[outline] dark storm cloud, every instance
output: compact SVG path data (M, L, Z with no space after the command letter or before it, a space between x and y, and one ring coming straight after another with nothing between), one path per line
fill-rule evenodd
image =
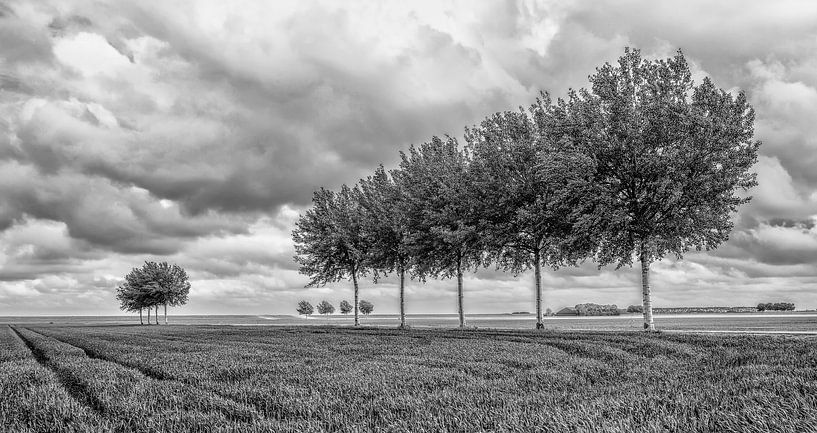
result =
M640 47L647 57L666 57L683 48L698 80L708 75L722 88L745 90L757 111L756 136L763 141L753 202L738 213L732 239L715 252L689 254L684 261L667 260L656 266L656 283L668 294L656 302L689 303L701 297L696 285L711 284L726 293L757 281L794 291L787 274L807 285L816 272L814 218L817 213L817 122L817 8L807 1L780 4L634 2L553 4L532 1L494 2L335 3L329 2L222 3L131 2L126 4L79 0L71 2L0 2L0 260L0 299L31 299L60 291L87 295L89 302L110 303L110 288L123 273L146 258L181 262L197 280L195 298L206 300L202 305L224 305L234 298L241 311L259 301L293 302L308 293L323 296L346 293L348 286L297 291L306 281L297 274L289 231L319 186L334 188L366 176L381 162L393 168L400 150L446 132L455 136L490 113L529 105L542 89L560 97L569 89L585 86L594 68L621 55L624 46ZM591 263L546 273L552 307L584 301L637 303L637 270L599 270ZM523 309L530 296L530 277L482 269L467 280L475 308ZM450 280L413 285L411 295L431 300L421 305L429 309L454 294ZM393 305L394 280L370 288L373 297ZM37 311L59 308L59 301L44 298Z

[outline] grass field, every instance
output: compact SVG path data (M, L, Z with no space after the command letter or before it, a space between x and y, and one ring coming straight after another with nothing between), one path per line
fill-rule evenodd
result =
M634 431L719 432L814 431L817 420L817 338L808 336L744 336L583 332L485 331L357 329L309 327L139 326L53 327L26 325L0 328L0 425L6 431L102 432L107 431L463 431Z

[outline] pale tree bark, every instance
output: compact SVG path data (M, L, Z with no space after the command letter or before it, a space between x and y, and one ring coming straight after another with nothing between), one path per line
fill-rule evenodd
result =
M140 321L140 325L141 325L145 324L143 322L143 316L142 312L143 314L142 308L139 309Z
M461 266L461 260L459 258L457 268L457 287L458 305L459 323L459 327L461 328L465 327L465 321L463 303L463 274Z
M405 317L405 296L404 292L405 280L405 270L402 266L399 271L400 279L400 289L399 287L400 295L400 328L406 328Z
M358 283L355 269L352 272L352 277L354 289L354 326L359 326L359 292Z
M535 289L536 315L537 322L536 323L536 329L544 329L543 317L542 302L541 272L541 267L540 252L537 250L534 254L534 267Z
M167 303L163 304L164 308L164 320L166 326L168 324L167 313Z
M158 317L159 313L158 308L158 303L155 307L155 315L154 313L155 323L157 325L159 325L159 321Z
M644 327L645 331L656 331L653 318L651 298L650 292L649 275L650 261L646 253L642 251L640 258L641 264L642 291L643 299L643 309Z

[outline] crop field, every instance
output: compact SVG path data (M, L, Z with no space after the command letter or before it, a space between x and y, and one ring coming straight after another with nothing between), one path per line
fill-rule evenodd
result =
M136 326L2 326L0 330L0 424L3 432L227 431L427 431L492 431L615 432L814 431L817 419L817 338L810 336L779 336L617 333L561 331L493 331L357 329L326 327Z

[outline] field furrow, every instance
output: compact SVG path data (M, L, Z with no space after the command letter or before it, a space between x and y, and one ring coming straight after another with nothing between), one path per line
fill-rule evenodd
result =
M90 431L101 432L112 431L111 426L67 384L53 371L44 365L11 327L5 326L0 333L0 431L9 432L83 432Z
M115 429L123 431L173 431L180 426L190 426L193 431L234 431L237 427L246 430L266 429L274 427L253 408L175 381L153 379L134 369L101 359L88 357L83 349L27 329L19 329L18 332L42 361L52 369L75 395L112 422Z

